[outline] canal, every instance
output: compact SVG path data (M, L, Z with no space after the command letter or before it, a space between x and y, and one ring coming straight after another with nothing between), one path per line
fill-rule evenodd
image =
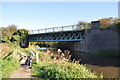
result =
M119 63L120 59L117 57L110 57L98 56L90 53L78 52L72 51L71 54L72 54L72 58L75 58L77 60L81 59L81 64L83 64L93 72L95 71L97 74L98 75L100 75L102 73L104 78L120 78L120 67ZM56 54L57 49L51 48L48 49L53 53ZM47 49L45 48L44 48L45 50ZM41 49L43 49L42 47Z
M95 71L99 76L102 72L104 78L120 78L120 67L119 63L120 59L117 57L110 57L98 56L93 54L80 52L75 52L73 53L74 55L72 56L76 59L81 59L81 63L86 65L87 69L88 67L93 73Z

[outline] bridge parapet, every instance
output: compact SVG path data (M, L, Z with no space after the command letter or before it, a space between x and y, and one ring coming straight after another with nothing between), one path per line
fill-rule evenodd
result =
M29 34L36 34L43 33L54 32L67 31L81 30L86 29L84 28L88 25L68 25L70 26L66 26L56 27L43 29L34 30L30 30L31 33Z

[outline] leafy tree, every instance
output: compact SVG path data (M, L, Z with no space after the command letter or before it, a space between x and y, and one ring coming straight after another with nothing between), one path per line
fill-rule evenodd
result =
M107 18L97 19L100 21L100 25L102 25L99 27L104 28L111 27L115 24L117 24L120 20L120 19L116 18L109 17L111 18ZM80 21L80 23L79 21L76 29L91 29L91 23L83 21Z
M28 30L24 29L20 29L15 32L14 33L12 39L11 37L11 42L15 42L14 41L19 43L21 40L25 40L27 35L29 32Z
M101 28L105 28L109 27L114 24L117 24L119 21L119 19L110 17L111 18L105 18L99 19L99 20L101 24Z
M80 21L79 23L78 21L77 29L81 29L79 30L84 29L90 29L91 27L91 23L86 22L84 21Z
M17 31L17 27L14 25L10 25L7 27L1 27L0 30L0 38L1 36L0 41L4 42L8 42L9 43L11 38L13 35L13 33Z

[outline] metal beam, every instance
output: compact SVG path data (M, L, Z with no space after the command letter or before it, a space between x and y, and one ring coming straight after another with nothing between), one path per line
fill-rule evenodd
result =
M36 34L29 34L27 37L27 41L30 42L48 42L61 41L79 41L84 39L84 30L78 30L74 31L69 31L55 32L46 33Z

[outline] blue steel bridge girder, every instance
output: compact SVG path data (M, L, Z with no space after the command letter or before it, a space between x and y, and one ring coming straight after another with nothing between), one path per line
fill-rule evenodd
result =
M75 31L68 31L54 32L47 33L35 34L29 34L27 37L27 41L30 42L47 42L60 41L79 41L84 39L84 30L79 31L81 30L77 30Z

